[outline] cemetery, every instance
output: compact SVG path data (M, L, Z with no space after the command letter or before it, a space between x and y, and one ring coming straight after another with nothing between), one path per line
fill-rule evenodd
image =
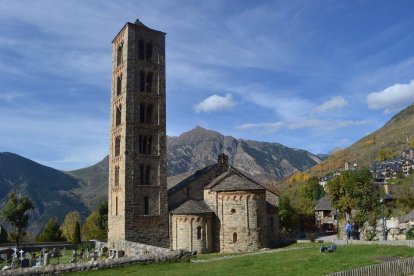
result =
M94 243L90 242L83 242L82 244L76 245L64 243L59 244L55 243L47 243L43 245L26 245L19 247L4 247L0 248L0 265L1 271L4 271L22 268L30 268L32 267L39 268L50 265L55 265L79 263L83 262L94 261L100 258L105 258L109 256L99 256L98 252L94 249Z

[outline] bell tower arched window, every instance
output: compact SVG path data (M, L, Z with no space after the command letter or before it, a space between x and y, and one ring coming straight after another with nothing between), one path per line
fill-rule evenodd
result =
M145 120L147 124L152 124L153 120L153 106L154 105L150 104L147 106L146 113L146 120Z
M144 50L145 52L145 44L144 40L140 39L139 38L138 45L138 57L140 60L144 60L145 55Z
M150 42L146 44L146 57L147 61L151 62L153 50L153 44Z
M145 90L145 86L146 80L145 75L145 71L140 71L139 76L139 90L140 92L144 92Z
M152 86L153 78L153 74L152 72L148 72L146 78L146 87L145 91L148 92L152 92Z
M115 186L119 186L119 168L117 165L115 168L114 178L114 182Z
M144 215L149 215L149 200L148 196L145 196L144 199Z
M116 86L116 96L119 96L122 92L122 75L121 75L117 77Z
M115 122L115 126L119 126L121 124L122 116L122 106L118 106L116 109L116 115Z
M139 122L141 123L145 123L145 103L141 102L140 105L140 115Z
M115 156L119 156L120 154L120 146L121 140L119 136L115 138L115 143L114 154Z
M117 66L121 65L121 64L123 61L123 44L121 44L118 46L117 53Z

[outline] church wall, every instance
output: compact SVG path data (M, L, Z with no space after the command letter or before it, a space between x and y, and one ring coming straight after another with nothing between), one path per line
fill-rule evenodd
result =
M220 252L236 252L253 251L268 246L267 229L267 221L266 208L265 191L242 191L238 192L218 192L218 217L221 223L220 236Z
M189 215L171 215L172 231L172 250L182 249L186 249L192 251L196 251L200 253L207 253L212 251L212 236L211 214Z

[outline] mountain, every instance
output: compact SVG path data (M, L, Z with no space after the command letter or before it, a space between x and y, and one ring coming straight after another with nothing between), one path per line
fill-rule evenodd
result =
M36 208L32 211L30 225L28 231L32 233L38 233L50 217L56 216L61 223L67 213L74 210L79 211L83 220L92 211L96 209L99 203L107 199L108 167L108 156L93 166L68 172L61 171L45 166L15 154L6 152L0 154L0 205L4 204L10 191L29 195ZM319 158L311 153L303 150L289 148L279 144L236 139L230 136L225 136L217 132L197 127L192 130L184 133L177 137L168 137L168 183L178 182L190 172L215 163L219 153L223 152L229 155L230 163L266 184L297 171L302 171L320 162Z
M198 126L192 130L184 133L177 137L169 137L167 145L168 159L168 175L172 176L198 169L216 163L217 156L221 153L225 153L229 156L229 160L232 165L257 178L258 180L267 182L282 178L296 171L302 171L322 161L315 155L304 150L294 149L275 143L270 143L253 141L234 138L230 136L225 136L217 132L205 129Z
M12 153L5 152L0 154L0 205L3 206L7 200L7 194L12 191L21 194L29 195L36 209L31 211L29 232L38 233L50 217L56 216L62 222L66 213L75 209L79 211L83 218L90 212L87 207L79 198L78 194L73 191L81 187L81 182L77 179L69 175L57 170L37 163L28 159Z
M311 168L309 171L314 174L321 175L339 168L343 167L345 162L356 162L361 166L369 165L373 161L377 159L381 150L387 149L390 156L394 155L395 156L400 154L402 150L414 146L414 103L391 118L383 127L361 139L349 147L331 154L327 160Z

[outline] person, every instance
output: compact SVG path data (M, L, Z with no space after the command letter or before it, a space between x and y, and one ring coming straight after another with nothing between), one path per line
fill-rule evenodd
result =
M353 237L355 240L359 240L360 238L359 226L355 223L353 225Z
M350 222L351 221L348 221L345 228L347 239L348 240L350 240L350 238L352 230L352 226Z

